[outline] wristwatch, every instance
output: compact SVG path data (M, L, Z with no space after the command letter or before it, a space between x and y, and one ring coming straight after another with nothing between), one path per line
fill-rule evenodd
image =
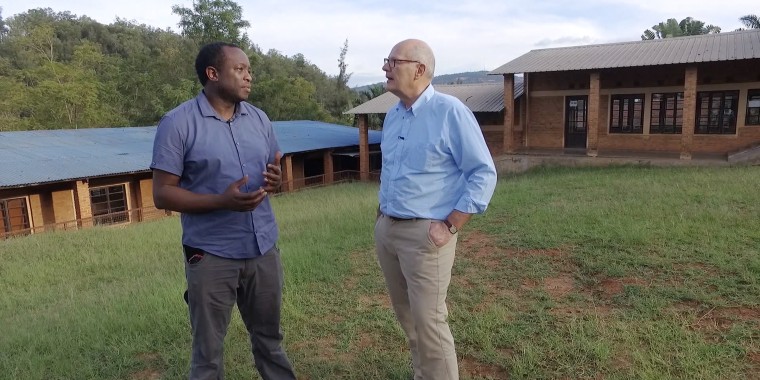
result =
M447 227L449 231L452 235L457 233L458 232L458 228L447 220L446 218L443 222Z

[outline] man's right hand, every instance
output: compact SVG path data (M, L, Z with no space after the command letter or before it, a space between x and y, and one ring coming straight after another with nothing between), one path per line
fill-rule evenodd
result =
M225 204L225 208L235 211L246 212L254 209L267 197L267 193L262 187L252 192L243 192L239 189L248 182L248 177L246 174L244 177L234 182L227 188L223 194Z

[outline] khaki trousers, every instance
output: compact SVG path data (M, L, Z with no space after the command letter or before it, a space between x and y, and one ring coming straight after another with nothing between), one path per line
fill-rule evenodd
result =
M439 248L434 245L428 236L431 219L418 219L397 221L381 214L375 225L375 240L377 257L382 270L396 316L408 339L411 352L415 380L459 380L458 368L453 337L447 321L448 313L446 305L447 290L450 283L452 266L454 261L457 234L444 246Z

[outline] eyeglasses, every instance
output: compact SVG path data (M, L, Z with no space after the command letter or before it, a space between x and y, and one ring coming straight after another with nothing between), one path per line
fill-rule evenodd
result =
M419 64L422 62L415 60L395 59L384 58L384 65L388 64L391 69L396 67L398 63L415 63Z

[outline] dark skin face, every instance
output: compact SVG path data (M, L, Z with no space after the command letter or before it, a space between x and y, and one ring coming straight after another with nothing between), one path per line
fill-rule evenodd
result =
M249 58L241 49L232 47L222 47L223 56L219 67L210 66L206 68L206 74L209 79L204 87L207 97L212 105L222 117L227 118L231 117L236 104L247 99L250 93L253 80Z

